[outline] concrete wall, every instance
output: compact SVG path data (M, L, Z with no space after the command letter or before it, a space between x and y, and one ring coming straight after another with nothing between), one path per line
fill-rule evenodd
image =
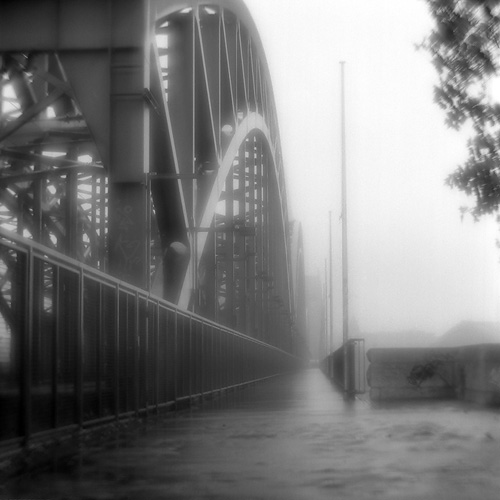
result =
M468 346L460 348L458 363L459 384L457 387L458 396L466 400L475 402L486 405L500 406L500 344L481 344L483 345Z
M367 373L367 380L370 387L370 398L376 400L401 399L425 399L429 398L444 399L456 397L457 372L456 367L458 352L457 348L376 348L368 351L367 356L370 364Z
M367 374L367 378L370 389L370 397L374 400L413 399L442 399L457 398L485 405L500 406L500 344L483 344L470 346L450 348L404 348L372 349L368 351L367 356L370 363Z

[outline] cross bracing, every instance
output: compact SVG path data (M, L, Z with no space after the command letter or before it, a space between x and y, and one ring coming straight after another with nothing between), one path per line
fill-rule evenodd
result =
M291 269L297 269L290 247L290 234L283 163L274 97L264 51L255 26L245 6L240 1L94 0L25 0L21 2L5 1L0 4L1 108L0 123L0 226L140 287L183 308L291 352L296 348L297 320Z

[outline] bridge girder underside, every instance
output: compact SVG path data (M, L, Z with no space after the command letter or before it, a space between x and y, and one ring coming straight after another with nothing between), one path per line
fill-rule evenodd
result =
M201 1L69 0L27 0L0 3L0 194L0 226L41 243L208 318L285 349L293 351L296 319L292 288L288 218L282 158L275 105L264 51L252 20L243 3L226 0ZM6 284L1 290L3 310L7 310L12 293ZM9 257L0 258L1 275L8 276Z

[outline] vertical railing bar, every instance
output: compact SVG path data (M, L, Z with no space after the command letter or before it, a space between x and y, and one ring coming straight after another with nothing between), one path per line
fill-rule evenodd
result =
M236 365L236 358L235 360L237 349L237 344L240 344L240 338L236 337L231 333L231 338L229 356L230 361L229 384L227 385L232 385L238 380L239 376L237 373L238 369Z
M124 314L123 316L125 319L123 327L123 333L119 333L124 346L123 361L123 370L122 374L123 378L124 398L123 399L124 403L123 407L125 411L129 411L130 407L129 375L130 368L128 360L131 339L130 338L129 309L130 296L125 290L124 297Z
M225 367L223 363L222 356L222 330L219 326L217 329L217 341L216 350L217 364L218 368L217 369L217 379L216 383L218 392L222 388L224 376Z
M25 446L29 444L31 433L31 406L32 372L31 368L32 358L33 317L34 287L34 257L32 247L29 247L25 262L23 295L28 306L23 326L24 341L21 345L22 367L21 375L22 379L21 388L22 427L21 431L24 437L23 441ZM20 315L20 308L15 312ZM20 258L18 252L17 259ZM19 267L19 261L18 259L17 264Z
M205 391L205 383L206 379L205 366L205 324L204 322L201 323L200 342L200 349L201 353L200 358L200 372L201 376L200 383L200 391L203 398Z
M190 356L192 360L191 369L192 378L191 391L192 396L196 395L198 391L198 383L197 344L197 321L193 318L191 318L190 323L190 346L191 344L190 352Z
M163 402L168 404L170 394L169 390L170 386L169 373L170 368L169 353L169 337L170 333L169 324L170 311L165 308L163 309L165 317L163 334L164 336L164 348L163 355L164 363L163 367L162 376L164 380L163 384L164 390Z
M196 333L197 323L195 319L191 318L189 324L190 322L190 357L192 361L190 370L191 376L191 392L192 396L197 394L198 371L197 360L197 335Z
M166 324L165 322L166 329L165 333L166 337L165 342L165 355L166 365L165 369L166 385L166 402L175 401L175 337L170 337L175 334L172 332L171 325L173 310L167 307L166 314ZM173 346L172 351L169 356L169 348Z
M79 281L78 285L77 302L78 306L77 311L77 318L78 322L77 331L76 354L76 399L75 403L77 420L78 426L82 429L84 417L83 412L84 411L83 404L83 377L84 355L83 347L84 345L84 329L83 325L84 315L84 275L83 268L80 267L78 275Z
M177 309L174 309L174 333L173 331L174 339L174 354L173 358L174 362L173 373L174 381L173 379L174 387L174 401L177 401L179 393L178 386L178 375L177 373L179 360L178 343L178 314Z
M107 193L107 177L101 175L100 177L99 220L100 230L99 237L98 241L100 242L99 249L100 269L107 272L106 250L105 246L106 230L106 203L108 194Z
M52 356L53 354L51 380L52 384L52 408L53 428L57 428L58 424L58 390L57 383L58 349L60 334L60 309L59 305L60 297L59 290L60 274L58 266L54 265L53 268L52 284L53 288L52 303L54 321L52 345ZM42 274L42 281L43 279L43 272Z
M140 361L140 319L139 294L136 290L134 298L135 298L134 303L135 314L134 319L134 338L132 343L133 349L133 355L134 391L133 397L134 401L134 408L137 415L139 411L139 391L140 375L139 371Z
M243 367L243 371L240 371L242 367L236 367L236 354L239 347L240 339L231 333L229 335L228 355L229 365L227 386L231 387L236 381L239 377L240 373L244 373L245 367L244 369L245 361L242 362Z
M120 412L119 404L120 398L120 287L118 283L115 286L115 321L114 344L114 349L115 355L114 360L115 364L114 368L114 401L115 417L118 421Z
M189 316L188 321L188 333L189 347L188 351L189 367L188 373L189 381L188 388L189 396L193 396L193 374L194 370L193 355L193 320L191 316Z
M197 389L196 387L197 394L203 394L203 332L203 321L196 321L196 337L197 350L196 348L197 356L196 354L197 362Z
M228 371L227 349L228 344L227 340L227 336L228 332L225 330L221 329L221 335L220 356L221 362L223 365L223 371L221 381L221 389L227 385Z
M223 384L224 374L225 369L222 358L222 341L223 337L222 328L218 327L217 330L217 340L216 351L218 369L217 372L217 389L220 390Z
M154 302L154 345L155 367L154 377L155 381L155 401L156 413L160 412L159 411L160 391L159 392L160 384L160 350L159 348L160 344L159 340L160 340L159 332L160 324L160 303L159 299Z
M211 364L211 377L210 375L211 384L210 388L212 392L216 389L216 370L215 345L215 340L216 336L215 331L215 326L210 326L211 336L210 348Z
M212 326L212 355L213 363L212 390L215 391L218 389L218 384L220 365L217 354L217 350L218 330L218 326Z
M141 325L144 329L144 334L142 335L144 342L144 346L140 345L140 363L139 367L140 373L139 377L143 377L143 384L142 389L144 392L144 399L138 403L147 410L150 404L149 397L149 373L150 353L149 336L150 332L149 309L149 301L147 297L144 301L145 305L145 310L144 315L145 325Z
M201 393L201 357L200 353L201 345L201 338L200 329L201 323L197 320L193 320L193 335L195 364L194 371L196 375L195 380L194 393L197 395Z
M221 329L220 344L219 357L220 355L221 364L223 368L221 375L220 386L221 389L227 385L228 362L227 359L227 332Z
M225 361L225 368L226 366L225 375L225 379L223 384L226 388L229 384L230 379L231 363L232 361L230 356L230 352L232 336L230 332L226 331L225 334L225 342L223 354Z
M206 358L207 361L206 366L208 367L207 374L207 392L211 392L213 388L212 379L213 368L212 347L213 342L212 327L208 323L207 328L207 336L206 351L207 349Z
M203 394L203 341L203 321L197 321L196 328L196 332L197 340L196 338L197 350L196 348L197 356L196 354L197 362L197 394Z
M102 283L98 281L98 292L97 296L98 308L98 320L96 336L97 335L96 343L97 349L95 354L96 356L96 372L95 376L96 380L97 404L97 414L98 418L102 417L102 388L103 366L103 327L104 313L103 296Z

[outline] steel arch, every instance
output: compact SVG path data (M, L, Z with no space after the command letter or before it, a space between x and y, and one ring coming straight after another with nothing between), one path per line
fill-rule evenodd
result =
M0 140L3 225L169 299L175 303L281 347L293 350L295 314L292 288L288 218L280 139L270 76L262 44L248 10L241 1L113 0L27 0L0 3L0 48L3 72ZM63 154L62 159L46 156L56 145ZM201 298L202 287L210 288L210 304ZM93 159L89 166L80 159L85 155ZM91 201L80 193L91 193Z

